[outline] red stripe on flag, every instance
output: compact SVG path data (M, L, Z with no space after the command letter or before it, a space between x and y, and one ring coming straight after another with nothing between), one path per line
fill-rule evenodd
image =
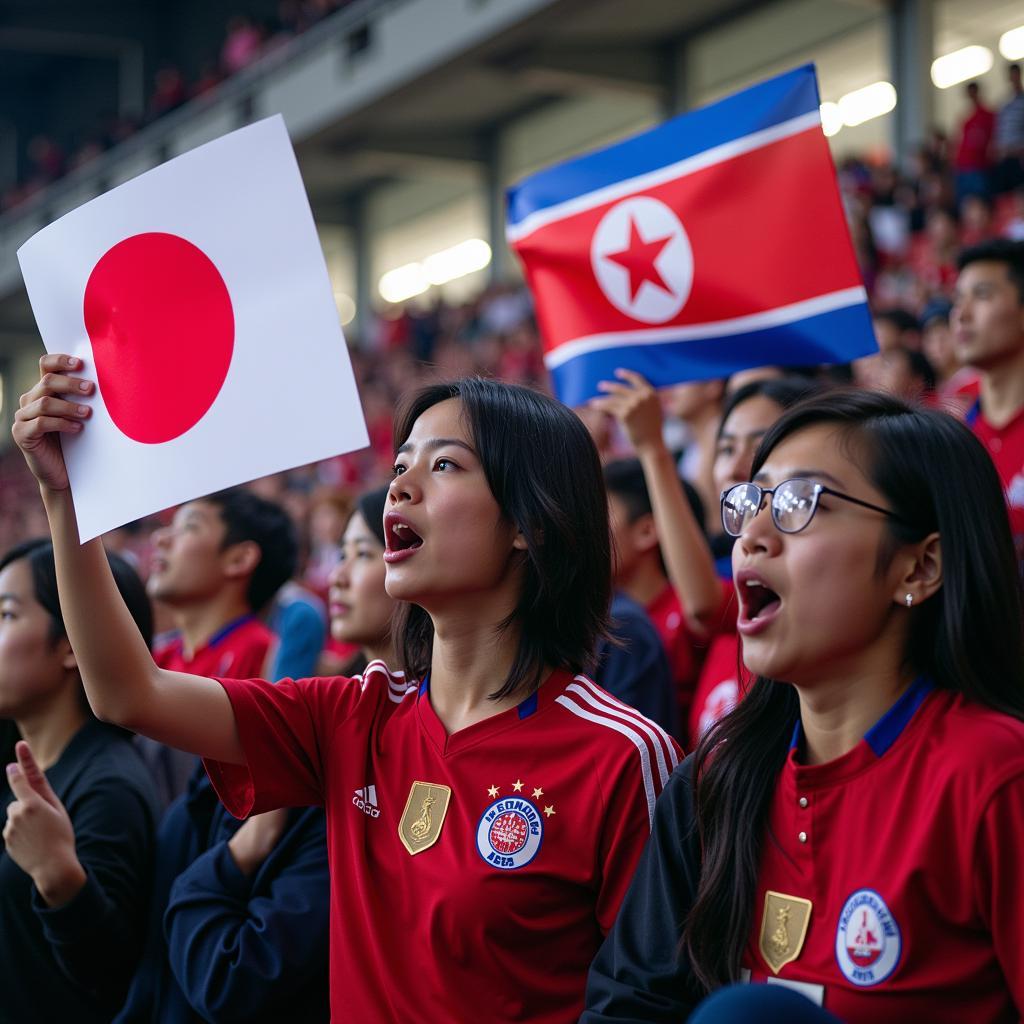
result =
M676 212L688 234L693 253L694 275L690 296L677 316L658 325L635 320L610 303L596 281L589 251L594 233L603 217L620 199L543 226L516 244L534 295L546 350L550 351L567 341L600 333L712 322L753 314L862 284L834 180L834 172L828 145L819 127L814 128L675 180L634 194L658 199Z

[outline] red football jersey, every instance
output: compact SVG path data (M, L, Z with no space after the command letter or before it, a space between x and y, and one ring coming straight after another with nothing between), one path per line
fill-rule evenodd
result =
M725 595L719 629L711 641L699 675L688 717L688 736L691 749L695 748L698 741L705 732L736 705L747 683L740 672L741 644L735 627L738 609L733 581L725 581Z
M681 726L687 722L697 680L700 660L704 651L697 646L688 628L683 608L676 592L670 583L666 585L662 590L646 607L646 611L657 631L669 661L679 709L679 722Z
M1024 903L1024 723L920 682L914 684L851 752L827 764L808 766L799 762L799 728L776 788L762 858L753 928L743 961L755 981L774 979L804 983L829 1011L846 1021L917 1021L982 1024L1018 1021L1024 1012Z
M735 633L724 633L715 637L712 641L700 675L689 715L689 749L694 749L703 734L721 718L734 708L741 696L741 684L739 668L741 653L740 637Z
M254 615L246 615L224 626L189 658L185 656L181 634L176 632L156 644L153 657L161 668L207 676L248 678L259 675L263 671L265 659L275 635Z
M238 816L279 806L321 804L327 808L331 887L331 1003L334 1020L575 1022L583 1008L585 975L603 936L612 923L651 827L655 800L678 759L679 749L665 731L584 678L558 672L521 705L449 735L432 708L427 684L411 685L374 662L362 677L267 682L221 680L232 702L248 768L207 761L207 771L226 806Z
M1024 409L1020 410L1012 420L1000 429L993 428L985 418L976 402L967 415L967 420L975 434L985 446L993 460L1003 485L1007 500L1014 539L1018 552L1024 555Z

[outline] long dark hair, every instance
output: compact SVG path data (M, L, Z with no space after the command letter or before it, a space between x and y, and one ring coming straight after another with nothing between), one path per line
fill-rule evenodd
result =
M887 518L888 533L878 556L883 570L900 547L939 532L943 556L943 584L932 598L911 612L905 663L916 673L930 676L935 685L1017 718L1024 719L1024 626L1015 555L1001 483L989 456L967 427L942 412L912 406L891 396L855 391L836 391L807 399L785 412L764 437L753 463L755 475L780 441L817 424L836 424L844 446L900 519ZM759 676L744 699L700 740L695 756L695 807L703 860L696 899L684 926L683 943L697 979L706 991L739 978L741 958L751 930L761 848L773 793L800 710L794 688Z
M503 516L519 530L527 542L524 580L517 606L501 628L516 624L520 631L518 647L509 675L491 696L496 701L517 692L526 696L539 686L545 665L577 672L590 668L598 642L606 636L611 592L611 558L607 502L598 453L585 426L573 412L550 397L523 387L486 379L473 378L424 386L404 402L394 428L395 450L406 442L419 415L443 401L458 399L489 486ZM434 628L427 612L415 605L401 603L395 621L398 652L408 678L421 678L430 668Z

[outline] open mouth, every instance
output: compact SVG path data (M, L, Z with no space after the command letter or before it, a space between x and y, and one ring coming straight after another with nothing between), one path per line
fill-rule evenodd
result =
M396 517L391 517L386 520L385 527L386 554L394 555L407 552L411 552L422 546L423 541L410 524Z
M742 632L755 631L768 625L778 612L781 606L781 597L759 579L747 578L741 582L738 589L741 607L738 625Z

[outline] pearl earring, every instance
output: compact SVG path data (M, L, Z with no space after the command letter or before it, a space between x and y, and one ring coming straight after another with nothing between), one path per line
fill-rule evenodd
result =
M910 592L905 595L905 602L907 607L910 608L913 604L914 597Z

